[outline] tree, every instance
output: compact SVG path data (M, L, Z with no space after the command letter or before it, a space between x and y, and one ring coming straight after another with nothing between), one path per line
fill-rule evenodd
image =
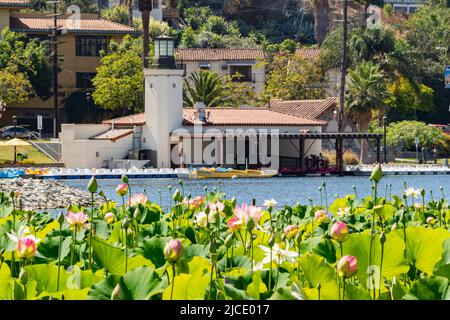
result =
M92 82L95 90L92 96L96 104L106 109L113 110L121 110L124 116L127 112L137 112L143 110L143 65L141 55L142 49L130 37L126 37L120 45L113 43L110 49L113 52L101 58L101 64L97 69L97 73Z
M369 61L364 61L352 71L351 69L347 76L348 80L348 92L346 99L345 111L354 119L358 126L358 130L362 133L367 132L372 116L372 111L383 108L386 95L385 79L380 69L380 66ZM361 142L361 149L360 160L363 164L367 159L367 140L363 139Z
M0 70L7 70L8 73L18 77L17 84L23 84L28 81L32 88L28 91L28 97L38 96L43 99L47 99L50 95L51 79L51 71L47 64L46 60L49 54L48 42L35 39L28 40L25 35L10 31L9 28L4 28L1 33L0 40ZM19 86L29 88L29 85Z
M272 62L268 66L268 73L264 92L265 100L269 100L272 98L278 98L287 100L314 99L324 98L325 94L325 80L324 75L317 63L313 61L304 58L298 54L292 54L285 51L275 55Z
M123 5L121 5L112 7L106 9L101 12L101 18L109 20L118 23L123 24L127 24L128 22L128 11L127 7Z
M419 84L418 92L415 90L409 80L401 76L397 81L393 81L387 85L388 97L385 101L385 105L392 109L390 109L389 117L390 121L394 121L404 119L407 117L412 118L416 118L417 112L418 111L430 112L434 107L433 100L433 89L423 84Z
M6 105L22 103L26 102L29 98L34 93L31 84L24 73L19 72L16 67L11 66L0 70L0 102L4 102Z
M225 89L221 78L219 74L203 70L199 72L193 72L190 76L188 80L184 80L184 86L183 97L184 105L192 107L195 107L197 102L203 102L206 107L215 107L223 105L228 99L225 94Z
M307 2L311 8L314 15L315 25L314 23L315 29L315 38L318 44L321 45L323 41L324 41L329 30L330 22L330 8L328 0L308 0ZM304 0L301 1L304 2Z

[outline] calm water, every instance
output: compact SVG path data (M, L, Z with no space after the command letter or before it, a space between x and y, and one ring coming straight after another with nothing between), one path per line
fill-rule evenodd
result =
M353 193L353 185L357 187L358 196L365 196L371 194L371 185L368 177L280 177L256 179L233 179L219 180L210 179L204 180L195 180L183 179L183 186L185 194L200 195L205 193L205 187L212 191L215 187L226 193L229 198L235 196L239 202L250 202L254 198L259 206L263 204L263 200L273 198L278 201L278 205L293 204L298 203L307 204L310 197L316 205L320 203L320 193L318 189L325 181L329 201L335 197ZM446 175L414 175L412 176L385 176L380 183L380 194L384 195L386 185L392 184L392 194L401 194L403 189L403 181L407 181L408 186L427 189L427 198L431 197L428 192L432 190L435 198L441 197L440 186L443 186L445 195L448 200L450 193L450 177ZM142 193L146 192L148 197L153 201L160 202L160 196L158 190L161 190L162 205L170 205L171 199L168 188L169 186L181 189L178 179L129 179L133 193ZM116 186L122 181L118 180L98 180L99 186L108 198L120 200L115 191ZM59 180L67 185L87 190L88 180Z

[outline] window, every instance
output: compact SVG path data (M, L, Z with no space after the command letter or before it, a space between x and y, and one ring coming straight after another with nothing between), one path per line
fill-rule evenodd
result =
M211 66L211 64L207 62L203 62L199 63L199 69L202 70L210 70Z
M97 74L95 73L78 73L77 71L76 76L76 87L79 88L92 88L92 78Z
M107 37L103 36L76 36L76 56L100 56L100 51L102 50L107 51Z
M234 83L235 82L248 82L252 81L252 67L250 66L239 66L231 65L230 68L230 74L233 78Z

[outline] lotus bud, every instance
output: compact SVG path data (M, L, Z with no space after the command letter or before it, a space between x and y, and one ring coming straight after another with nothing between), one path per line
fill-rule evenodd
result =
M26 284L28 280L27 271L23 268L22 268L19 275L19 280L22 284Z
M129 180L127 176L125 175L123 175L122 178L123 183L128 184L129 182Z
M121 225L123 229L128 229L130 224L128 216L125 216L122 222L122 225Z
M183 252L183 248L181 243L179 240L175 239L171 239L166 245L164 249L164 255L166 260L171 264L175 264L181 257Z
M391 230L393 230L397 229L398 226L397 223L394 223L391 228Z
M117 194L120 196L125 196L128 192L128 187L126 183L121 183L121 185L120 183L116 189Z
M173 200L176 202L181 202L183 198L182 197L181 193L179 189L176 189L173 196Z
M96 179L95 176L92 176L90 180L88 185L88 189L91 194L95 193L98 189L98 184Z
M249 231L253 230L253 229L255 225L254 221L253 219L249 219L247 223L247 228Z
M425 195L425 190L423 187L420 192L423 198Z
M125 297L122 289L120 285L121 284L117 284L113 291L112 292L111 296L111 300L125 300Z
M436 221L435 220L433 217L429 216L426 220L427 224L432 225L434 225Z
M232 233L228 235L225 240L224 243L227 248L231 247L232 243L233 245L234 233Z
M386 236L384 232L382 232L379 238L381 244L383 245L386 241Z
M382 178L383 175L382 172L381 164L379 163L378 162L371 174L370 179L372 181L379 183Z
M62 225L65 220L65 218L63 214L61 212L58 216L57 220L60 225Z
M383 207L383 205L377 205L373 207L373 210L376 215L381 216Z
M357 273L357 261L356 257L347 255L344 255L339 261L337 265L337 270L339 275L344 278L349 278L353 276Z
M349 232L347 225L343 222L339 221L335 223L334 223L330 231L330 234L332 238L339 242L343 242L347 239Z
M275 243L275 234L273 233L269 239L268 241L268 245L269 247L273 247Z
M139 210L139 206L137 206L134 212L133 217L135 219L139 222L142 217L142 213L140 209Z

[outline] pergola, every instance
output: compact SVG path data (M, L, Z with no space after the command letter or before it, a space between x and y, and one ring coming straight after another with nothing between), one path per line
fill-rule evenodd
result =
M376 152L376 159L379 163L381 159L381 141L384 135L377 133L324 133L301 132L297 133L270 133L265 136L268 137L276 137L279 139L283 139L298 140L299 142L297 169L299 175L307 173L307 169L305 163L305 156L316 140L328 140L333 145L336 152L336 170L338 174L344 174L344 162L343 155L349 148L355 139L360 140L364 139L368 141L369 146ZM212 134L208 133L197 134L187 133L172 133L172 138L178 141L180 137L200 138L213 137L218 137L222 138L227 137L231 137L236 138L250 135L247 133L216 133ZM305 140L313 140L308 149L305 150ZM256 137L260 137L257 133Z
M299 139L299 168L300 174L306 173L305 158L305 154L309 151L305 149L305 141L308 140L328 140L333 145L336 152L336 169L339 174L344 174L344 162L343 155L349 148L355 139L359 140L363 139L367 140L370 147L376 152L377 162L380 162L381 156L381 142L383 135L376 133L279 133L279 139ZM375 148L371 142L370 141L375 141ZM344 145L344 141L350 142Z

